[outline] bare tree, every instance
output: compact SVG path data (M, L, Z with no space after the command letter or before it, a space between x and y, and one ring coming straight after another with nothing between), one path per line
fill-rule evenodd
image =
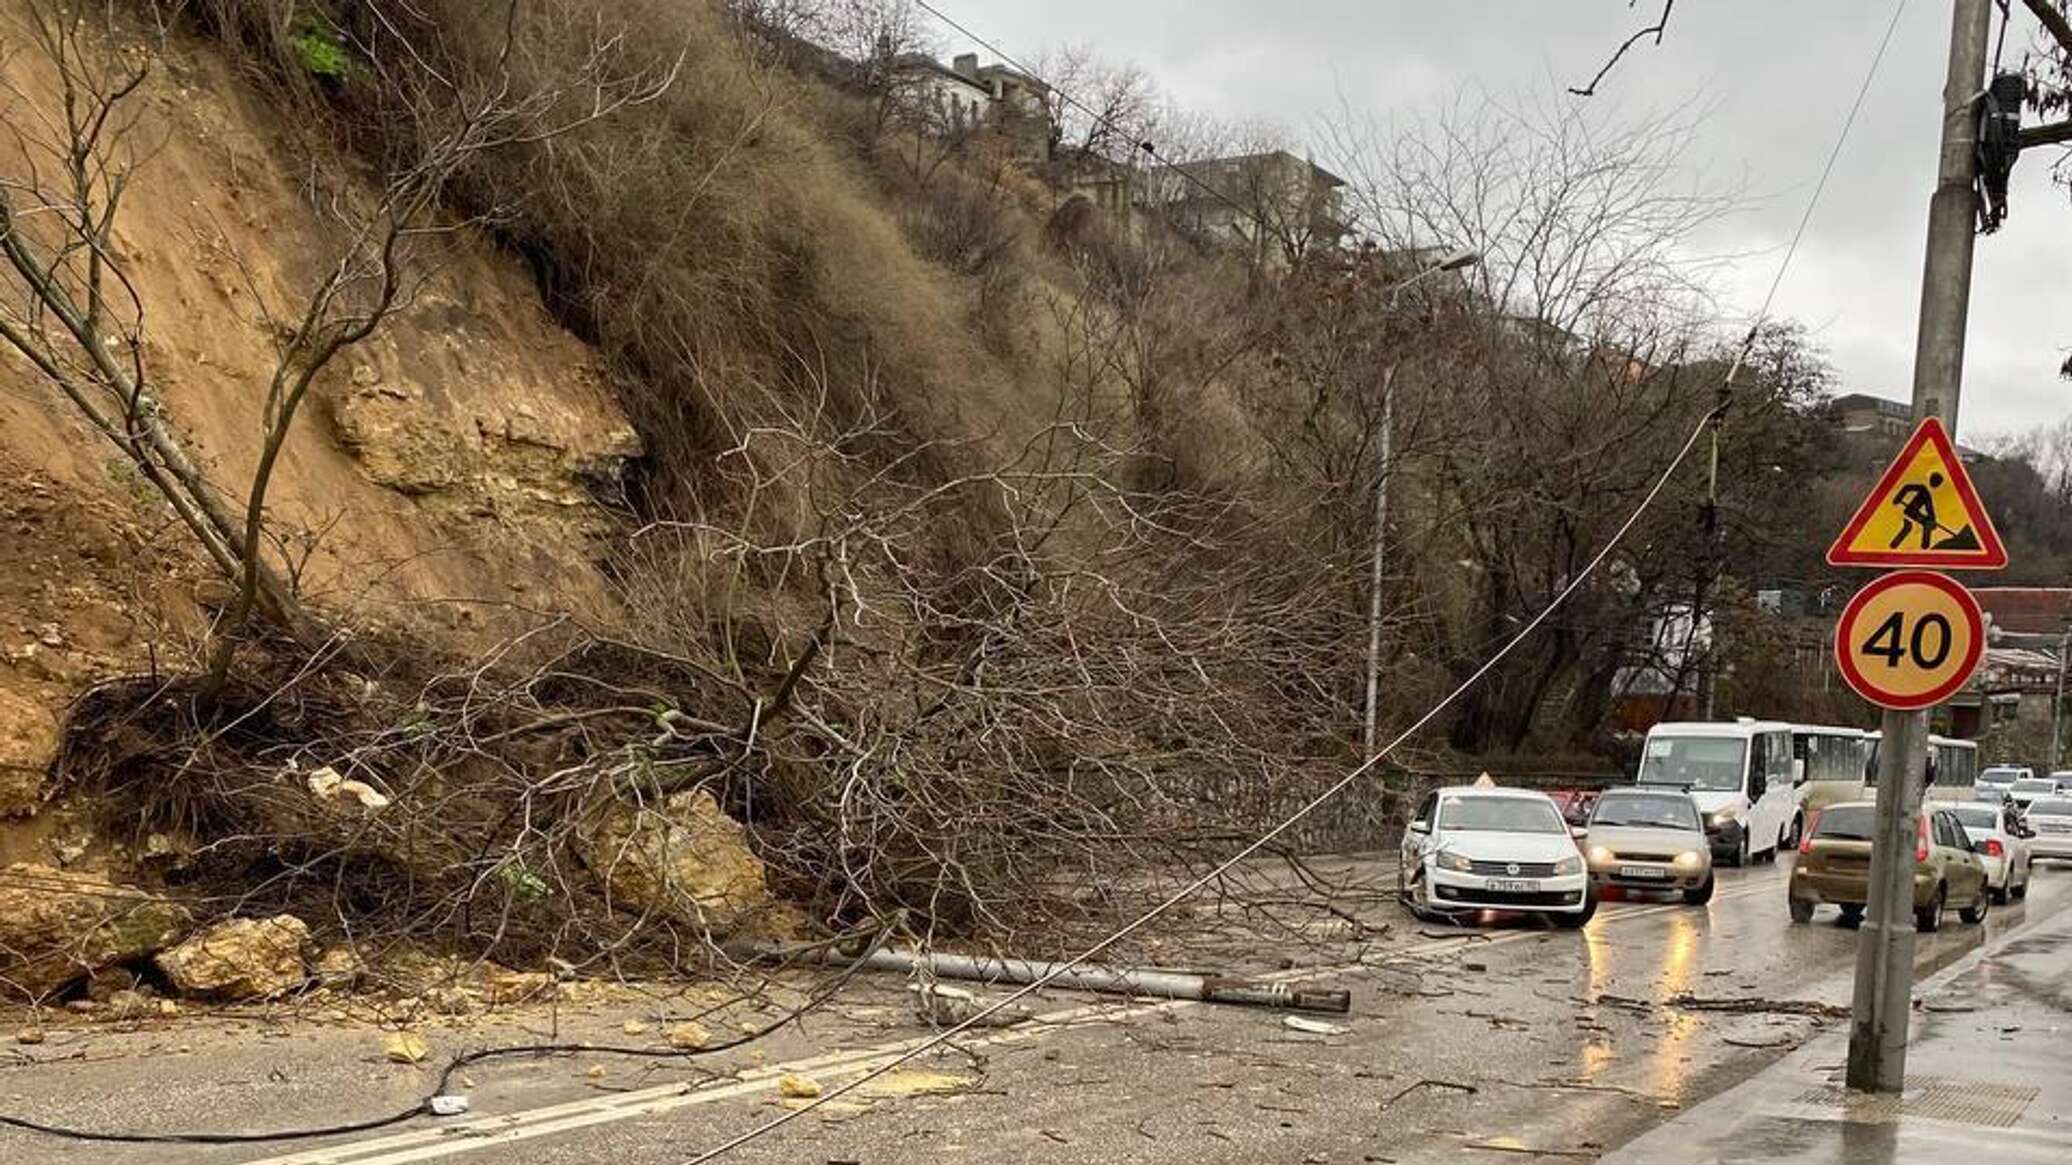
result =
M1155 142L1165 103L1152 76L1134 64L1115 65L1102 59L1091 44L1077 44L1047 51L1036 59L1034 71L1050 85L1045 94L1046 112L1052 126L1058 151L1067 156L1090 156L1129 165L1146 142Z
M1728 194L1682 184L1675 169L1695 121L1688 110L1622 125L1583 110L1505 104L1467 93L1433 114L1385 125L1349 114L1330 127L1332 159L1348 177L1360 232L1405 269L1438 248L1475 250L1483 261L1462 276L1471 311L1460 316L1442 367L1398 379L1399 402L1426 423L1426 456L1414 458L1397 481L1424 536L1425 556L1414 568L1436 639L1427 650L1442 658L1471 660L1561 589L1649 481L1661 459L1713 405L1713 385L1681 370L1699 353L1710 311L1706 268L1686 258L1686 242L1732 204ZM1541 707L1558 698L1594 720L1593 706L1651 615L1690 588L1692 555L1662 554L1660 542L1696 525L1691 494L1655 511L1665 523L1634 542L1635 553L1548 623L1548 631L1468 697L1452 737L1460 748L1515 747L1536 727Z

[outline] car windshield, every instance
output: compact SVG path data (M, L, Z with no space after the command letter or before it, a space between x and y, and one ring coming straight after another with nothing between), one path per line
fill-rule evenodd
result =
M1701 826L1695 807L1687 797L1661 794L1630 794L1608 793L1599 798L1591 820L1592 825L1612 827L1629 827L1699 831Z
M2049 779L2034 779L2026 778L2015 781L2010 787L2010 791L2016 794L2051 794L2058 791L2056 782Z
M1952 806L1947 810L1954 816L1968 829L1995 830L1999 829L1999 810L1990 806L1973 804Z
M1836 840L1868 841L1872 838L1874 807L1867 805L1843 805L1829 808L1820 814L1814 833L1814 837Z
M1747 741L1737 737L1683 737L1650 735L1646 743L1646 751L1639 769L1638 782L1644 785L1670 785L1697 791L1737 791L1741 790Z
M2025 775L2021 770L2007 768L1989 767L1981 772L1976 780L1978 784L2010 785Z
M2027 812L2030 817L2043 816L2072 816L2072 800L2039 800L2030 805Z
M1565 833L1568 826L1550 802L1534 798L1518 797L1464 796L1446 799L1440 812L1439 827L1447 830L1547 834Z

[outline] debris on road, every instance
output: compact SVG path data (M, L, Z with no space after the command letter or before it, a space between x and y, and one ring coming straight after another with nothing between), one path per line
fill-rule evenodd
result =
M389 1061L402 1064L415 1064L424 1060L429 1053L428 1044L424 1037L414 1032L399 1031L388 1034L383 1041L383 1053Z
M1029 985L1040 982L1051 988L1111 994L1344 1014L1351 1009L1349 990L1293 988L1281 983L1252 983L1212 974L1149 969L1118 969L1092 964L1068 964L1019 959L877 949L853 961L827 948L758 944L745 949L748 958L795 964L846 964L864 968L995 984Z
M1501 1136L1470 1144L1466 1147L1476 1150L1536 1156L1587 1159L1596 1159L1602 1154L1594 1150L1568 1150L1529 1146L1512 1136Z
M976 1021L977 1026L1007 1027L1032 1019L1034 1014L1031 1008L1018 1004L988 1012L992 1002L969 990L939 983L914 983L907 986L913 995L916 1013L925 1022L937 1027L952 1027Z
M1351 1030L1348 1026L1335 1024L1296 1016L1288 1016L1283 1018L1283 1026L1294 1031L1323 1036L1343 1035Z
M1479 1094L1479 1089L1473 1085L1445 1080L1428 1078L1419 1080L1403 1088L1383 1101L1378 1107L1382 1109L1386 1109L1410 1094L1424 1088L1434 1088L1454 1091L1469 1095Z
M685 1021L668 1026L663 1033L663 1039L672 1047L681 1050L696 1050L705 1047L712 1039L711 1033L705 1026L694 1021Z
M976 1082L970 1078L923 1070L898 1069L866 1082L852 1094L871 1099L888 1099L920 1096L953 1095L969 1091Z
M446 1094L434 1096L428 1101L428 1109L434 1116L456 1116L466 1114L469 1110L469 1100L466 1096Z
M785 1074L778 1082L778 1091L781 1097L793 1099L814 1099L822 1095L823 1089L819 1083L809 1078L793 1074Z
M1685 993L1659 1002L1612 995L1600 995L1594 1002L1631 1011L1650 1012L1659 1007L1689 1011L1743 1014L1769 1014L1802 1016L1822 1020L1847 1019L1851 1013L1848 1007L1804 1000L1773 1000L1756 997L1704 998Z

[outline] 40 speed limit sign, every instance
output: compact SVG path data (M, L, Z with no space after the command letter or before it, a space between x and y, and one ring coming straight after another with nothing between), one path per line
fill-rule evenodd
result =
M1976 670L1984 648L1985 632L1981 608L1970 592L1946 575L1926 570L1907 570L1884 575L1868 584L1849 602L1837 624L1834 648L1841 672L1853 689L1872 703L1894 710L1913 711L1932 707L1960 690Z

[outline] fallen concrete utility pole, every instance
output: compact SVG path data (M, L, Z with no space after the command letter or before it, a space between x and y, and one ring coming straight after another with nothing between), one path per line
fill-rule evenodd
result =
M1190 1000L1211 1003L1333 1013L1350 1012L1350 992L1343 990L1303 989L1277 983L1253 983L1215 975L1157 970L1120 970L1094 965L1084 965L1063 970L1045 986L1109 994ZM1062 964L1028 960L878 949L862 955L863 968L908 973L922 970L941 978L992 984L1028 985L1058 972ZM856 957L825 948L794 948L771 944L750 948L756 961L856 965Z

